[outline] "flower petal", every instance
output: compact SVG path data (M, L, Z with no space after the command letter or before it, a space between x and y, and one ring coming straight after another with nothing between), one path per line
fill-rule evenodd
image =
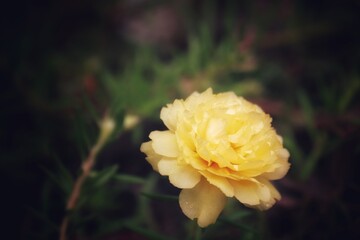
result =
M186 109L192 111L197 108L200 104L207 102L214 98L212 88L208 88L207 90L201 93L195 92L188 97L185 101L185 105Z
M175 131L177 127L178 120L178 116L182 114L184 112L184 108L183 101L179 100L176 100L172 103L174 104L169 104L161 109L160 118L164 123L170 130Z
M262 204L257 207L258 209L262 210L266 210L273 206L275 204L276 200L280 200L281 199L281 195L280 194L270 181L266 180L263 180L262 183L263 184L269 189L271 198L270 198L269 202L262 202Z
M152 131L149 136L152 141L152 146L154 150L157 154L169 157L177 157L178 155L178 148L176 139L174 134L170 131Z
M273 171L269 172L265 172L262 176L270 180L277 180L283 178L287 173L290 167L290 163L288 161L289 152L285 149L281 149L280 154L284 154L285 158L279 157L275 162L273 165L277 166L276 167Z
M174 169L179 167L178 166L176 159L169 159L163 158L158 162L158 166L159 172L161 175L168 176L173 173Z
M257 192L257 188L256 184L251 181L247 180L243 180L239 181L231 181L232 185L234 186L235 192L235 197L242 203L247 205L251 205L251 206L260 204L260 200L258 195Z
M199 172L188 166L184 166L177 168L173 173L169 175L169 179L172 184L177 187L180 188L184 189L189 188L193 188L200 181L201 177L200 173Z
M264 180L258 181L253 179L251 180L231 181L234 187L235 191L235 196L239 201L248 206L257 208L261 210L265 210L271 207L275 202L275 201L280 199L280 195L278 192L268 180Z
M153 131L149 136L152 141L142 144L141 149L147 156L147 160L161 175L168 176L171 183L175 186L182 189L179 200L180 205L184 213L191 219L197 218L198 224L203 227L215 222L226 202L226 196L236 198L245 205L263 210L272 206L281 196L270 181L282 178L287 172L290 165L288 161L289 153L283 146L282 140L271 125L272 118L263 112L261 108L236 95L232 92L214 94L210 88L204 92L200 93L196 92L184 100L176 100L162 109L160 116L169 131Z
M201 227L205 227L215 222L226 203L227 198L219 189L210 184L203 178L194 188L190 189L183 189L180 194L179 199L179 203L181 208L185 215L191 219L197 218L198 225Z
M217 139L222 136L226 134L225 129L225 121L222 119L217 118L213 118L208 121L206 132L206 138L210 140L210 141L213 140Z
M201 177L200 173L196 170L189 166L185 165L179 165L176 160L170 159L161 159L158 164L159 172L161 174L169 177L170 182L175 186L182 189L187 188L192 188L200 181Z
M147 155L146 160L150 163L154 170L158 171L158 163L161 158L161 156L155 153L152 147L152 141L148 141L148 142L143 143L140 148L141 152L145 153Z
M206 171L202 171L201 174L208 180L210 184L212 184L217 187L228 197L233 197L234 195L234 188L227 179L227 178L220 176L218 176Z

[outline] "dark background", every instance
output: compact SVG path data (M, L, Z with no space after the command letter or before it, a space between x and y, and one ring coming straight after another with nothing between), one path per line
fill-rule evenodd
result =
M233 31L239 31L243 37L254 28L257 33L256 38L252 43L252 49L262 67L260 76L266 76L265 81L261 83L267 91L258 101L280 122L287 114L297 147L306 156L315 154L313 149L321 144L314 171L304 180L295 173L304 165L294 163L287 178L279 184L284 200L279 206L267 213L268 222L265 239L356 239L360 237L360 190L359 181L360 133L359 122L360 40L359 35L360 5L358 1L299 1L291 0L273 1L211 1L210 16L199 14L210 4L206 1L63 1L31 1L9 2L1 6L1 43L0 47L1 91L1 155L0 159L1 195L2 239L57 239L57 229L63 217L66 197L56 186L46 172L57 172L59 168L58 161L68 170L74 179L79 173L79 166L86 153L79 150L80 141L74 134L78 128L74 121L79 117L86 128L96 133L96 125L89 117L83 102L83 96L89 97L99 111L103 111L105 105L96 93L98 86L93 82L104 69L110 72L122 72L138 48L144 46L151 48L162 61L171 61L177 53L188 51L187 36L198 32L194 26L208 17L212 20L214 42L221 42L224 35L227 16L231 13L236 20ZM152 169L145 163L134 165L123 159L143 159L139 146L151 129L158 129L161 123L149 116L143 115L141 125L142 131L134 138L134 130L121 132L116 140L104 150L97 165L99 169L112 164L120 164L125 172L140 176L147 176ZM132 215L136 197L127 191L120 191L105 214L114 214L107 219L125 218ZM114 238L99 237L99 239L144 239L120 229L108 234ZM310 102L312 127L301 121L301 116L308 114L306 102ZM92 226L87 226L78 239L88 239ZM292 159L301 156L290 149ZM116 201L124 203L122 207L115 207ZM346 101L343 108L335 104ZM138 140L129 141L130 137Z

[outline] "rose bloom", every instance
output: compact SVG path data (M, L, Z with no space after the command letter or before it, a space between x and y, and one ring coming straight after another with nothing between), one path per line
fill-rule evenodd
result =
M280 199L280 195L270 181L282 178L288 171L290 164L288 163L289 153L283 146L282 139L271 126L271 117L263 112L261 108L236 95L232 91L214 95L211 88L202 93L195 92L185 100L176 100L162 109L160 117L169 130L163 131L152 131L149 136L151 140L142 144L141 151L147 155L146 159L160 175L168 176L171 183L182 190L179 197L179 204L185 215L191 219L197 218L198 225L203 228L215 222L225 205L228 197L234 197L244 205L262 210L270 208L276 201Z

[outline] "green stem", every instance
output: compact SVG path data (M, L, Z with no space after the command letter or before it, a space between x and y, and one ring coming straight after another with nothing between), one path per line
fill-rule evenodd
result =
M198 226L197 221L193 220L195 221L192 221L191 235L190 239L193 240L201 240L202 233L202 229Z
M195 240L201 240L202 232L201 228L199 227L197 227L195 235Z
M99 152L103 147L111 134L114 130L115 124L112 119L106 114L100 123L100 133L97 141L95 145L91 149L88 156L85 160L82 165L82 173L76 180L69 198L67 204L66 209L68 212L72 211L76 207L80 194L83 184L90 173L95 163L97 156ZM69 223L69 219L67 215L64 218L60 227L60 233L59 240L67 240L67 230Z

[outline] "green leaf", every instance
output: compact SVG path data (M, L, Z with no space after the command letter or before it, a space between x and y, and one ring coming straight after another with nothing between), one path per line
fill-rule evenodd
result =
M190 37L189 41L188 39L189 45L189 51L187 55L187 71L189 71L188 74L194 74L200 70L201 68L201 49L200 44L201 46L199 39L196 37Z
M256 233L257 232L256 229L244 224L239 223L237 220L234 220L226 218L219 218L218 221L222 223L231 225L236 227L247 231Z
M141 192L141 195L145 196L145 197L158 200L173 201L178 201L178 196L169 195L163 194L150 193L146 192Z
M69 195L72 189L73 184L73 180L70 173L61 162L59 159L55 157L54 160L56 168L58 172L55 172L51 171L45 167L44 166L40 166L40 167L53 182L67 195Z
M288 149L291 154L291 158L292 162L297 169L302 169L303 159L305 158L304 155L305 155L303 151L299 146L295 138L293 131L289 129L288 133L287 134L283 136L284 142L285 147Z
M314 108L313 110L312 104L307 93L306 93L302 90L301 90L298 92L298 96L299 102L303 111L306 123L310 131L313 132L315 128L314 119Z
M91 117L96 120L99 119L100 119L100 115L96 110L94 106L94 105L86 94L82 94L81 97L87 111L88 110L89 112Z
M72 188L74 181L72 176L70 172L64 165L60 159L58 157L54 156L55 161L54 161L61 177L61 179L64 183L64 185L67 189L70 192Z
M119 166L115 165L100 171L102 172L92 172L94 175L96 179L94 185L95 187L99 187L103 185L111 179L116 173L118 169L118 167Z
M169 240L173 239L168 236L164 236L157 233L151 230L147 229L146 229L143 227L138 226L134 224L129 223L125 223L124 226L124 227L137 233L151 240Z
M78 144L79 150L80 148L81 155L86 156L93 143L95 142L98 132L93 129L95 128L89 127L89 123L85 121L83 115L82 117L80 112L76 113L74 118L73 121L73 126L72 131L74 135L75 140Z
M49 219L42 213L36 210L31 207L26 207L26 209L30 214L38 219L47 226L46 229L50 231L58 231L59 227L56 223L53 222Z
M240 210L235 211L226 218L232 221L237 221L250 215L251 215L251 212L250 211L246 211L242 209Z
M306 160L306 161L302 169L301 174L300 176L302 180L304 180L308 179L311 174L312 174L316 167L318 162L324 151L325 145L327 138L327 136L324 132L323 134L319 134L316 136L315 143L313 147L313 149Z
M109 141L111 141L115 140L118 136L123 130L123 124L125 116L125 112L123 109L117 108L119 109L111 109L112 111L111 115L113 118L115 122L115 128L110 137Z
M136 184L143 184L147 181L146 180L140 177L134 175L124 174L118 174L113 177L114 179L125 183Z
M354 78L345 89L344 93L343 94L340 98L339 101L338 106L340 113L344 112L348 107L350 104L352 99L356 96L359 91L360 87L360 82L358 78Z

